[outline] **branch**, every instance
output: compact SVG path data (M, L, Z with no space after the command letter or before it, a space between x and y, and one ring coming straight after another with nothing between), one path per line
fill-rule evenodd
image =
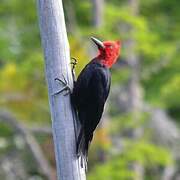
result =
M149 122L150 127L154 130L155 134L156 140L159 140L160 143L168 146L172 148L173 148L174 153L179 156L177 152L177 146L179 146L180 134L179 128L175 124L173 119L169 117L167 113L162 109L154 108L147 104L143 104L142 110L151 114L151 118Z
M52 129L49 127L38 127L32 126L34 127L26 127L27 129L33 133L38 133L36 134L41 133L45 133L43 134L51 135L52 133Z
M34 137L30 132L29 130L25 128L25 126L19 123L12 115L12 114L6 111L0 111L0 121L2 121L6 123L10 126L13 127L16 132L21 134L27 144L35 159L39 166L42 173L50 180L51 180L55 179L53 173L52 175L52 170L42 151L41 148Z

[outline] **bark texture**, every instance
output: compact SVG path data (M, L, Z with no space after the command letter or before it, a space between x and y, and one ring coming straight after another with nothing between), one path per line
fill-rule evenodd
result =
M104 0L92 0L92 6L93 4L92 8L93 22L94 27L99 28L102 26L104 17L103 18L104 12Z
M70 66L70 56L69 45L66 31L63 8L61 0L38 0L38 9L40 26L42 43L44 51L45 61L46 77L48 86L49 100L51 113L52 123L52 129L54 142L57 171L58 180L74 180L85 179L84 169L81 168L78 160L76 154L76 122L72 107L71 108L70 95L63 95L67 92L63 92L57 95L53 94L63 88L63 86L61 83L55 81L55 78L66 79L71 89L73 85L72 80L72 76Z
M128 53L127 59L130 64L131 72L129 81L128 86L129 98L130 112L131 112L133 116L133 120L137 122L140 120L141 116L142 98L142 94L140 82L140 66L139 57L135 50L136 46L136 42L134 38L132 36L128 41L127 43ZM130 9L130 14L135 17L138 16L139 12L139 0L129 0L128 3L128 5ZM144 169L142 165L137 162L138 163L134 163L133 166L134 171L136 174L135 180L143 180L144 178ZM143 130L141 127L137 127L139 128L134 129L132 133L133 137L132 138L138 139L142 136L143 132ZM130 25L129 29L129 33L132 35L134 32L134 27Z

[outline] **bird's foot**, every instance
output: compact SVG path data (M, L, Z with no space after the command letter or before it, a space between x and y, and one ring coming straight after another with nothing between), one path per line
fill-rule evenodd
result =
M77 59L72 57L71 58L72 62L71 60L72 70L74 70L77 64Z
M72 68L71 72L72 71L73 80L74 84L76 80L75 72L75 68L77 64L77 59L73 58L71 58L72 60L71 62Z
M63 95L65 96L72 93L72 90L68 84L68 83L64 76L63 75L63 80L58 78L56 78L53 80L60 82L64 87L60 90L54 93L53 95L57 95L63 92L64 91L65 91L67 92Z

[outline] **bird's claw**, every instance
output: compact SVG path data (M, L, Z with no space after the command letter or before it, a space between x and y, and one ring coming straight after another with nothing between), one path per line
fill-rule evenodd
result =
M67 86L68 85L67 81L64 76L63 74L63 80L58 78L56 78L53 80L61 82L64 86Z
M56 95L62 93L64 91L65 91L67 92L63 95L65 96L72 92L72 91L69 85L68 84L68 83L64 76L63 75L63 80L58 78L55 78L54 80L59 82L63 84L61 85L65 86L60 90L54 93L53 95Z
M74 60L69 64L72 64L72 69L74 69L77 64L77 59L72 57L71 59Z
M72 58L72 62L70 63L72 66L72 70L73 82L77 81L76 80L75 72L75 68L77 64L77 59L72 57L71 60Z

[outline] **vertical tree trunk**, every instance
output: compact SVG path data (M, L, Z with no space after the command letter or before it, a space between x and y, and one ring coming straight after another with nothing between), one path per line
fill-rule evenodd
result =
M48 86L49 100L51 113L52 123L52 127L55 150L56 163L57 169L57 174L58 180L85 180L85 174L84 169L81 168L78 160L76 154L76 132L75 128L76 124L75 116L73 114L69 95L63 96L64 92L57 95L53 94L63 88L62 84L55 82L55 78L63 79L63 75L72 89L73 84L72 81L72 76L70 68L70 58L69 47L66 30L64 18L64 14L62 4L62 0L38 0L38 7L40 27L41 33L42 43L44 50L46 73L46 77Z
M162 178L162 180L173 180L174 179L174 175L176 170L174 165L173 164L168 166L167 166L164 171ZM180 178L176 179L178 180Z
M93 22L94 27L99 28L101 27L103 23L103 21L104 17L103 19L104 11L104 0L92 0L92 5L94 6L92 6Z
M127 59L130 64L131 72L129 82L129 87L130 99L129 97L130 103L130 110L133 112L137 112L141 110L142 99L141 96L141 89L139 75L140 72L139 65L140 67L139 58L135 50L136 45L136 41L131 37L128 41L127 44L128 54ZM132 17L133 16L137 16L138 14L139 4L139 0L129 0L129 5ZM134 31L134 28L131 26L130 25L129 32L131 35Z
M127 43L128 53L128 58L127 56L128 61L130 64L131 72L128 86L129 92L129 99L130 111L132 114L134 122L135 121L139 121L141 117L142 95L140 81L140 77L139 75L140 71L139 67L140 65L139 58L135 50L136 45L136 41L135 40L132 36L128 41ZM133 16L137 16L139 12L139 0L129 0L128 2L130 10L130 14ZM133 166L133 168L136 174L136 176L135 180L143 180L144 178L144 169L142 165L138 163L134 163ZM132 135L133 133L133 137L131 138L137 139L141 137L143 133L143 129L141 127L137 127L139 128L134 129ZM129 31L130 34L133 34L134 30L133 26L130 26Z
M77 24L76 17L75 9L74 9L72 0L67 0L63 2L65 14L66 15L65 17L67 30L69 34L70 33L76 35L78 34Z
M92 0L92 13L93 17L92 26L95 28L101 28L103 24L104 20L104 10L105 4L104 0ZM103 132L103 137L101 138L108 138L108 134L107 132L109 121L109 117L107 113L108 100L106 103L106 107L101 120L97 130L97 132ZM107 160L107 156L105 150L101 148L99 148L98 157L98 161L103 163L104 162ZM101 139L100 140L101 142Z

